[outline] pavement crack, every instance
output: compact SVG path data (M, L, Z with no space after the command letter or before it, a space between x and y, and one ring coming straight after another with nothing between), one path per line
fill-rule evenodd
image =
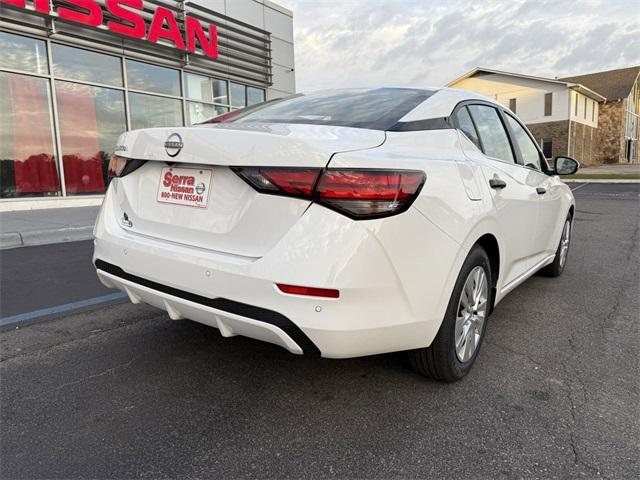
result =
M140 354L126 362L121 363L97 373L86 376L74 381L65 383L54 388L47 390L36 396L25 397L26 400L36 400L48 395L69 387L89 381L106 375L115 373L118 369L126 369L136 361L141 358L144 354Z
M633 269L633 278L637 277L637 268L635 268L637 256L637 251L639 246L640 232L640 225L637 225L631 238L631 244L627 251L627 255L624 262L624 268L619 278L625 279L628 276L630 269ZM600 323L601 332L603 336L606 334L606 330L612 319L614 319L618 314L620 309L623 305L622 301L627 292L625 289L620 288L616 290L615 297L611 308ZM633 281L629 284L636 284L638 283Z
M573 465L576 467L582 466L598 476L602 473L595 467L586 462L582 457L575 434L575 430L578 420L577 409L581 407L585 400L579 406L575 398L572 386L571 381L567 381L564 389L569 407L570 418L569 433L569 445L572 451ZM561 365L566 376L571 379L575 379L579 383L584 395L585 387L583 383L576 374L570 372L566 362L562 362ZM570 345L573 351L575 347L570 339Z

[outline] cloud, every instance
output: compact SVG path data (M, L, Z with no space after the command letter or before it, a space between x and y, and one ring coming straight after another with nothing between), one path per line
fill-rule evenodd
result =
M640 0L399 0L277 0L294 11L294 21L297 89L301 91L328 88L385 85L442 85L476 66L480 66L549 77L578 74L640 64L640 16L634 14L640 7Z

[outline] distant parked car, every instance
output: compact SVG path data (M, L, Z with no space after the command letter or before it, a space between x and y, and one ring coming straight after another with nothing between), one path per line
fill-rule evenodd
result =
M439 380L454 381L466 375L476 359L492 309L509 292L539 270L550 276L559 276L567 263L575 199L556 174L573 174L579 166L573 158L557 157L551 169L530 133L510 111L488 99L464 91L443 89L380 88L364 90L344 90L296 96L265 104L209 124L180 128L158 128L132 131L121 135L111 167L113 176L95 228L95 267L104 285L126 291L133 303L144 302L166 310L172 319L188 318L218 328L223 336L243 335L280 345L292 353L344 358L407 350L414 370Z

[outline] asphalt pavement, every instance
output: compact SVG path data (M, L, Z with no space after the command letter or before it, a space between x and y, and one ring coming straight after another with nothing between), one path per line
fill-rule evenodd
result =
M93 241L84 241L18 248L10 250L0 250L0 277L2 284L0 291L0 327L9 316L14 324L17 317L38 320L49 318L48 313L52 308L62 306L74 311L74 306L83 301L113 296L114 291L105 287L99 281L92 265Z
M461 383L443 384L424 379L407 369L402 353L347 360L314 359L292 355L278 347L240 337L224 338L214 329L187 321L171 321L165 313L146 306L123 304L95 305L89 310L71 311L53 320L11 324L0 335L0 477L5 478L327 478L637 478L640 474L640 375L640 294L639 261L640 185L573 184L577 201L576 223L567 267L560 279L533 277L503 300L490 319L486 338L474 369ZM2 317L105 295L97 283L91 288L90 244L77 243L1 251ZM31 278L38 286L27 295Z

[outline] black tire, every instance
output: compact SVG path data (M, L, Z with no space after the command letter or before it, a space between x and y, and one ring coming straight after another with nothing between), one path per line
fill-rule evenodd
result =
M446 382L454 382L464 377L470 370L479 352L486 329L487 322L493 299L492 279L489 259L483 248L477 245L471 250L462 267L453 290L442 324L431 346L408 352L409 361L413 370L427 377ZM481 328L480 337L474 352L467 361L461 361L456 354L455 339L455 326L464 286L470 274L476 267L481 267L484 271L487 280L488 292L485 318Z
M539 271L540 274L547 277L557 277L561 275L566 265L566 262L570 248L570 242L572 230L572 215L569 213L566 218L565 222L554 260L552 263L546 266ZM566 228L569 228L568 236L569 240L566 253L563 260L561 255L561 251Z

